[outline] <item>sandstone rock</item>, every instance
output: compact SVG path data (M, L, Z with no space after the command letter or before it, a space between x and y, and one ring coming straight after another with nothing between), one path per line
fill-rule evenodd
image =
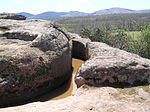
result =
M86 38L75 38L73 39L72 40L72 46L73 44L72 49L72 57L84 60L88 59L87 58L86 51L87 47L86 49L86 44L89 42L91 42L91 40Z
M70 42L63 31L61 33L61 28L56 27L53 23L48 21L42 20L28 20L24 21L8 20L0 20L0 27L6 27L10 30L3 32L0 38L0 106L10 105L20 101L27 100L40 94L57 87L63 83L71 77L71 53Z
M33 40L32 45L33 47L37 47L45 51L49 50L51 51L55 51L53 52L57 51L60 51L64 48L66 48L66 46L69 46L69 41L68 43L66 36L65 38L64 34L59 31L55 29L50 29L50 32L47 32L40 35L35 39Z
M114 56L112 57L116 56L123 57L128 57L133 58L131 57L136 58L141 58L137 55L132 53L129 53L125 51L121 50L117 48L110 47L110 46L104 43L98 42L91 42L87 44L87 50L86 54L87 52L87 57L88 59L101 56L106 57L112 56L110 57Z
M37 36L42 34L46 32L50 32L54 39L55 37L53 36L55 36L59 35L58 31L59 32L65 35L65 36L69 41L70 37L69 34L65 31L59 26L56 23L48 21L42 20L28 20L24 21L8 20L0 19L0 29L3 28L1 29L6 29L1 36L4 36L8 38L9 39L17 39L17 38L21 40L31 41L35 39ZM55 35L55 31L57 30L57 32Z
M1 13L0 15L0 19L7 19L20 20L25 20L26 18L26 17L22 15L18 15L13 13Z
M111 47L103 43L93 42L89 43L88 43L87 47L88 51L87 54L90 59L85 62L79 69L77 74L75 78L75 81L78 86L78 87L86 83L87 84L93 85L96 86L115 86L119 87L120 86L122 87L132 85L130 86L143 84L148 83L150 83L150 60L146 59L134 54L114 48Z
M38 35L33 33L24 31L16 30L12 30L8 31L2 34L2 36L7 37L7 39L17 39L27 41L31 41L35 39Z
M69 33L71 32L67 33L70 35L70 40L72 40L72 57L75 58L83 60L86 60L87 59L86 48L87 50L86 45L89 41L90 42L92 41L88 38L83 38L77 34L75 33Z
M111 47L103 43L92 42L88 41L83 41L80 37L76 38L67 33L58 26L53 23L48 22L43 20L29 20L25 22L27 23L21 22L9 21L1 23L2 20L0 20L0 26L10 29L9 31L5 31L1 36L6 36L4 37L0 37L0 64L0 74L0 104L4 103L5 99L12 101L21 98L29 99L27 98L38 95L40 92L40 90L45 92L48 88L53 88L60 84L67 79L70 75L63 75L70 71L71 47L69 40L78 41L81 46L84 50L83 50L88 59L85 64L83 64L79 70L75 80L79 87L81 85L73 95L67 98L55 101L40 102L36 102L20 106L5 108L0 110L0 112L27 112L31 111L40 112L90 112L88 111L97 112L128 112L132 111L139 112L150 112L150 85L137 87L126 88L98 87L92 87L82 84L88 84L96 86L117 84L117 86L121 84L128 84L132 85L141 83L150 82L150 61L133 54ZM10 36L15 34L12 33L15 32L16 36ZM16 32L21 32L18 36ZM1 93L4 93L3 98Z
M77 39L82 38L82 37L75 33L72 33L68 32L69 36L70 34L70 39Z
M150 99L146 99L142 96L140 94L136 93L136 88L129 88L123 89L108 87L94 88L96 87L89 87L85 85L81 87L80 87L73 96L63 99L55 101L41 102L37 102L25 105L14 107L0 109L1 112L27 112L31 111L38 112L81 112L134 112L149 112L150 110Z

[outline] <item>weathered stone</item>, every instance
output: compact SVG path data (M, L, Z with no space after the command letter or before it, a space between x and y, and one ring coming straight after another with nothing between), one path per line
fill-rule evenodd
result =
M121 57L125 57L130 58L128 57L133 58L131 57L136 58L140 58L138 55L124 51L117 48L110 47L110 46L104 43L98 42L89 42L87 45L87 50L86 54L87 52L87 57L88 59L101 56L106 57L110 57L108 56L114 57L112 56L116 57L115 56Z
M59 52L59 50L62 51L60 50L67 47L65 46L69 46L69 44L67 40L68 40L64 35L64 34L59 31L55 29L50 29L50 32L47 32L40 35L34 40L33 39L32 45L33 47L37 47L45 51L50 50L50 51L54 51L54 52L58 50Z
M69 33L71 32L68 33L70 37L70 40L72 40L72 57L75 58L83 60L86 60L87 58L86 48L87 50L86 45L89 41L90 42L92 41L88 38L83 38L77 34L75 33Z
M18 15L13 13L0 13L0 19L7 19L20 20L25 20L26 18L26 17L22 15Z
M72 33L68 32L69 36L70 34L70 39L75 39L82 38L82 37L75 33Z
M63 31L61 33L61 28L58 30L56 29L54 24L51 22L43 20L29 20L25 21L5 20L6 21L0 20L0 27L8 27L10 31L6 31L0 36L5 36L0 38L0 106L10 105L14 103L29 99L37 96L38 95L57 87L63 83L71 77L71 53L70 42Z
M78 87L84 84L88 84L96 86L104 86L102 85L109 86L123 86L121 87L132 85L138 85L148 83L150 83L150 60L146 59L134 54L114 48L111 47L103 43L93 42L89 43L88 43L87 47L88 51L88 56L90 59L85 62L79 69L77 74L75 78L75 81L78 86Z
M109 87L100 87L102 88L89 87L85 85L78 89L74 95L64 99L54 101L40 102L35 102L33 103L20 106L1 109L0 110L2 112L27 112L31 111L40 112L50 112L48 111L55 112L149 112L150 108L150 98L148 97L146 98L142 95L135 91L139 88L138 87L134 88L126 88L122 89ZM150 94L150 93L146 92L148 94Z
M91 42L91 40L86 38L76 38L72 39L72 57L84 60L88 59L87 58L86 51L87 47L86 49L86 44L89 42Z
M30 41L34 40L37 36L37 34L34 34L30 32L20 31L10 30L12 31L8 31L2 34L2 36L7 37L7 39L17 39L26 41Z
M22 21L10 20L0 19L0 28L5 29L3 28L8 29L3 33L6 34L4 33L9 33L18 32L16 31L21 32L28 32L30 34L40 34L44 32L48 32L50 27L51 29L55 27L53 23L53 22L42 20L28 20Z
M112 84L118 85L122 84L137 85L144 82L150 83L150 60L142 58L134 54L123 51L109 46L103 43L92 42L88 41L90 40L82 42L82 39L76 38L67 33L58 26L52 23L47 23L47 21L37 20L30 20L25 24L21 22L14 25L3 22L1 25L10 29L10 31L6 31L1 35L6 37L0 37L0 64L0 74L0 95L4 92L4 96L7 96L7 103L14 100L21 95L21 100L24 96L25 100L31 97L35 96L49 88L53 88L65 81L70 75L62 75L70 71L71 47L69 40L78 41L81 46L84 50L88 60L81 66L75 79L77 86L81 86L73 95L67 98L55 101L40 102L36 102L20 106L0 109L1 112L27 112L31 111L42 112L86 112L90 111L97 112L108 112L112 111L117 112L128 112L132 111L139 112L150 112L150 85L145 86L125 88L100 87L91 87L82 84L88 84L96 86L108 85L112 86ZM17 35L13 37L7 34L15 31L19 32L24 31L26 36L19 36ZM4 102L4 98L0 96L0 103L0 104ZM31 39L30 40L28 36L31 35ZM22 33L18 35L25 35Z

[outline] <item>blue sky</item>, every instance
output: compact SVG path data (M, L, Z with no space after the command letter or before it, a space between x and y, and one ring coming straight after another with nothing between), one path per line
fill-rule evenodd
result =
M63 12L64 11L76 11L89 12L93 12L98 10L110 8L115 7L127 8L136 10L145 9L150 9L150 0L0 0L0 13L3 12L12 12L16 13L17 12L27 12L35 14L44 12L49 11Z

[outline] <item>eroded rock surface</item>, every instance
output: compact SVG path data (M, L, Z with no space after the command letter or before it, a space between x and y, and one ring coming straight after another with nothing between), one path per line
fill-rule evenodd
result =
M87 57L88 59L92 59L92 58L101 56L106 57L117 57L115 56L119 57L123 57L124 59L124 57L129 58L130 56L130 60L132 57L134 61L134 58L139 58L141 57L135 54L124 51L117 48L110 47L110 46L104 43L98 42L91 42L87 44L87 50L86 54L87 52Z
M75 58L85 60L87 59L86 50L86 43L91 42L89 39L82 38L78 38L76 39L72 39L72 56Z
M96 86L104 86L102 85L109 86L119 86L123 87L125 86L142 85L140 84L150 83L150 60L146 59L134 54L114 48L111 47L103 43L93 42L89 43L88 42L87 50L88 48L87 53L89 58L79 69L77 74L75 78L75 81L78 86L78 87L86 83L87 84L93 85Z
M43 102L37 102L21 106L16 107L12 107L3 109L0 109L1 112L27 112L31 111L38 112L82 112L149 112L150 110L150 98L146 98L138 92L137 93L136 89L140 89L139 87L122 89L109 87L100 87L102 88L91 87L84 85L78 89L74 95L67 98L55 101L50 101L42 103ZM150 89L150 86L147 86L147 89ZM145 91L146 93L150 95L150 93Z
M87 49L86 44L89 42L91 42L91 40L87 38L82 38L78 35L73 33L69 33L70 36L72 41L72 57L75 58L83 60L87 60L87 52L86 54L87 50L86 52Z
M56 27L52 22L43 20L29 20L25 21L5 20L0 20L0 27L6 27L10 30L3 32L0 38L0 106L4 106L32 98L49 90L53 89L57 87L67 80L71 75L71 53L70 42L68 38L64 32L61 32L61 28Z
M20 36L16 36L19 40L13 39L9 39L8 40L9 36L4 37L0 44L4 48L0 52L3 52L9 56L8 54L12 54L12 57L17 57L15 58L6 58L11 60L10 61L9 65L15 62L16 66L13 65L14 69L10 69L8 66L10 73L14 73L15 68L16 67L21 66L21 69L16 69L20 71L15 73L18 73L17 76L23 75L23 79L25 76L29 82L29 84L23 80L28 91L37 91L33 88L42 88L39 85L50 78L50 82L41 86L46 87L53 87L50 85L55 85L61 82L64 77L63 75L57 80L53 79L58 76L57 74L62 73L66 73L63 65L70 67L70 60L64 60L63 63L60 57L67 57L62 59L67 59L71 57L67 55L70 47L68 39L79 39L79 44L83 44L81 46L86 49L85 52L88 60L82 65L77 74L75 80L78 87L81 86L72 96L57 101L37 102L20 106L5 108L0 110L2 112L27 112L31 111L40 112L101 112L150 112L150 85L147 83L150 83L150 60L142 58L137 55L120 50L109 46L103 43L93 42L87 41L82 43L81 39L76 35L72 35L69 38L68 34L59 27L51 23L49 24L45 23L45 21L37 20L33 22L37 22L35 26L30 19L30 24L32 27L32 29L26 25L26 28L22 27L24 23L12 25L5 24L4 27L6 26L10 29L14 30L18 26L19 26L17 30L22 30L32 34L37 35L33 40L26 40L27 36L20 40ZM3 85L9 85L6 87L16 88L11 90L18 95L21 94L14 90L18 90L20 86L11 86L11 84L18 84L13 82L15 79L13 74L5 78L8 75L1 75L0 84ZM39 68L42 70L37 73L49 73L53 75L48 74L44 75L38 75L39 79L34 77L31 79L28 78L39 70ZM108 86L112 86L113 84L117 85L123 84L122 88L102 87L103 85ZM129 87L133 85L140 85L144 83L148 84L147 85L135 87ZM50 30L44 27L41 28L38 26L43 25L44 21L44 26L49 26ZM123 88L126 83L129 88ZM21 59L21 64L19 60L15 60L16 58ZM3 35L9 32L11 31L6 31ZM59 43L62 38L63 43ZM93 85L88 87L86 84ZM13 83L9 83L10 79L14 79L10 81ZM33 58L29 58L31 54ZM11 45L8 47L5 45ZM101 86L99 87L93 87L95 86ZM34 61L29 61L31 59ZM59 68L54 68L57 66ZM33 87L31 89L30 85ZM25 51L28 49L28 52ZM62 50L62 52L58 51ZM31 70L28 68L32 68ZM4 69L7 73L6 69ZM22 90L24 91L24 87ZM16 52L16 54L13 53ZM21 57L24 56L24 58Z
M18 15L13 13L0 13L0 19L7 19L20 20L25 20L26 18L26 17L22 15Z

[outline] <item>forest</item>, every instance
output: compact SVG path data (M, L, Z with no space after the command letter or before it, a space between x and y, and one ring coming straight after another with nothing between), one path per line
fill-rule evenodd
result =
M68 31L77 33L79 34L82 29L86 27L87 28L98 28L107 30L118 29L122 29L128 31L137 31L141 30L141 26L145 25L148 22L150 22L150 13L135 13L130 14L118 14L108 15L92 16L88 16L72 17L68 17L52 19L55 21L58 23L59 23L68 30Z
M89 38L93 41L103 42L113 47L116 47L123 50L137 54L143 57L148 58L150 59L150 13L138 13L140 14L134 13L136 14L117 14L109 15L91 16L71 17L66 17L54 19L52 20L58 23L68 31L71 32L76 33L80 35L84 38Z

